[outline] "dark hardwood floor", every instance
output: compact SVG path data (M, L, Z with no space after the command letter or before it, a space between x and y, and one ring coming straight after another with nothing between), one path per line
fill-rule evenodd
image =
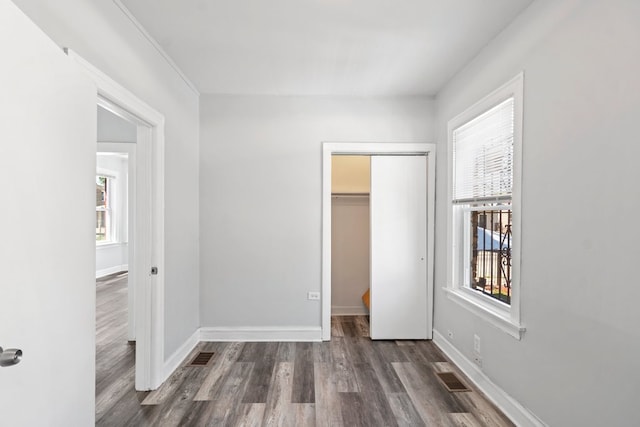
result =
M96 423L100 425L117 425L117 415L137 410L137 405L132 406L134 401L138 402L138 396L144 399L144 393L135 393L134 386L135 344L127 342L127 280L129 276L125 273L112 275L97 280L96 285Z
M430 341L371 341L368 337L368 322L365 316L345 316L332 318L332 341L320 343L264 342L200 343L195 351L215 351L212 361L205 367L187 366L193 355L157 390L152 392L134 392L134 346L126 342L126 277L114 280L98 282L98 315L96 402L96 424L103 426L384 426L510 426L514 425L477 391L449 393L435 376L438 371L455 371L468 386L472 385Z

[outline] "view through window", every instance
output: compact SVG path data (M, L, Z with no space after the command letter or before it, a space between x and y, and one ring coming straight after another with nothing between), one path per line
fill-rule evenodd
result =
M111 240L112 229L111 222L111 211L110 190L111 178L104 176L96 176L96 242L107 242Z

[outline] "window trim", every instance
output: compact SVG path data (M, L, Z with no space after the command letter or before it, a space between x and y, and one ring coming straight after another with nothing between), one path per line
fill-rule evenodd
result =
M520 309L521 282L520 278L521 264L521 217L522 195L522 145L524 72L519 74L448 122L447 131L448 174L447 221L447 284L444 289L448 297L468 310L519 340L526 329L521 322ZM459 275L459 266L462 261L460 251L456 244L458 239L454 231L459 221L454 220L453 197L453 131L459 127L492 108L510 97L514 97L514 129L513 188L511 200L512 208L512 234L513 238L512 255L512 272L511 305L506 305L465 287Z
M104 210L109 212L110 221L107 229L106 240L96 241L96 247L101 247L120 244L117 229L117 224L115 211L115 207L117 203L117 192L114 192L115 188L114 182L117 178L117 174L112 171L100 168L98 168L96 172L96 177L104 177L108 179L107 184L108 188L107 193L110 201L111 201L109 209Z

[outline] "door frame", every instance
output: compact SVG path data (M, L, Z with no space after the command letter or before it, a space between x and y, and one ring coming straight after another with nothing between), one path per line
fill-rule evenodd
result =
M97 86L96 104L136 124L137 131L135 165L136 175L136 212L133 225L134 247L133 259L135 279L135 334L136 338L135 387L138 391L154 390L160 386L165 379L164 366L164 265L164 161L165 149L164 145L165 117L70 49L64 49L68 56L82 67ZM157 267L157 274L151 275L151 267Z
M323 142L322 147L323 152L322 161L322 266L321 300L322 340L328 342L331 338L331 237L332 220L331 215L332 155L421 155L426 156L427 162L427 284L427 329L428 339L432 339L433 323L434 254L435 208L435 184L436 144L428 143L399 143L369 142Z

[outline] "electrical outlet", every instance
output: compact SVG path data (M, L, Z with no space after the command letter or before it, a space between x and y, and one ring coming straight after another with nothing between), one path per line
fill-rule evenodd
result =
M308 291L307 298L309 300L320 300L320 292L316 292L310 291L309 293Z
M474 352L478 355L482 354L481 353L481 341L480 337L476 334L474 334L474 346L473 344Z
M450 330L447 331L447 336L451 339L455 338L454 337L454 333Z

